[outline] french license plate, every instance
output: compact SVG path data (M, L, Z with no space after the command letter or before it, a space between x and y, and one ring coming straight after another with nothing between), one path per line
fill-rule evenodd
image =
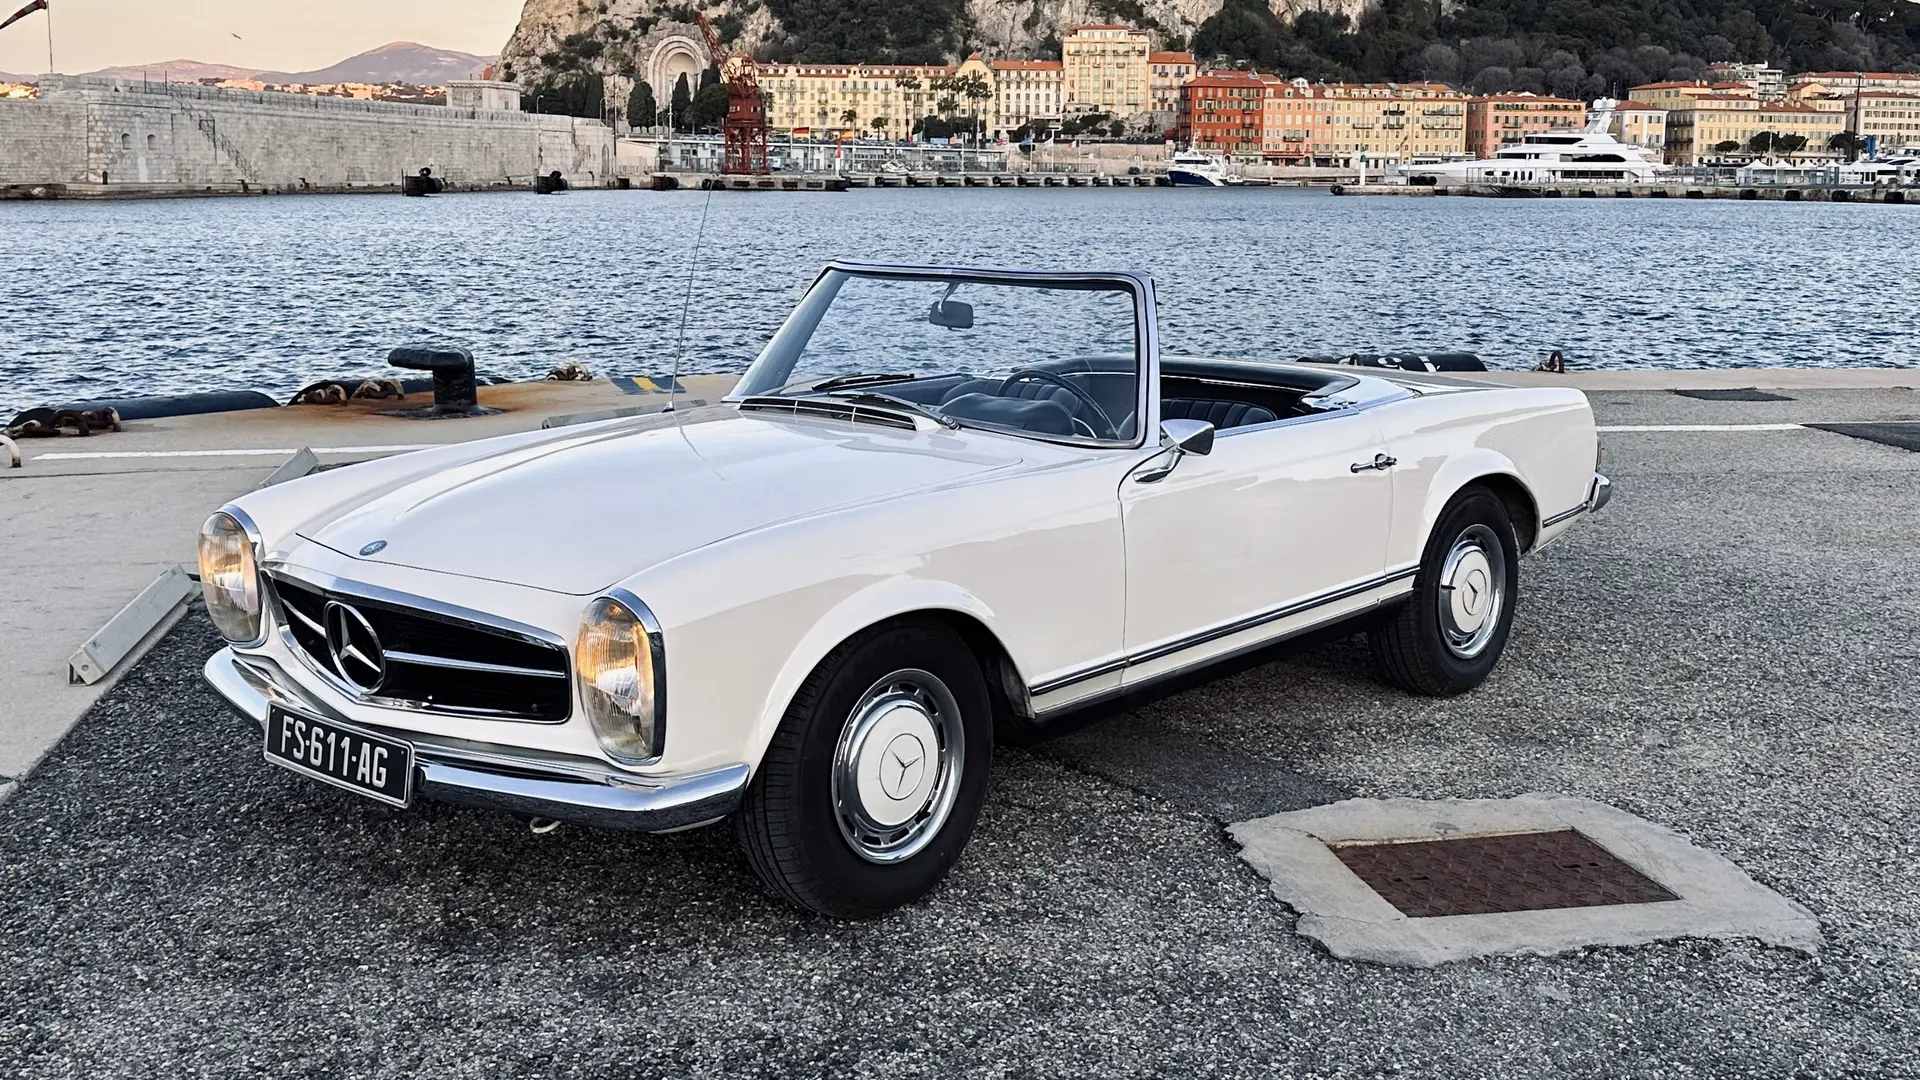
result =
M286 709L276 704L270 706L264 749L266 761L396 807L410 806L414 751L410 744L346 725Z

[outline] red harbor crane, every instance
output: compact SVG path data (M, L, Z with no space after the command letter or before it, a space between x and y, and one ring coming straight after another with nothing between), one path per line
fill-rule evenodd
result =
M712 63L721 76L728 100L728 108L723 127L723 174L763 175L768 173L768 124L766 104L758 84L756 63L748 52L732 51L722 44L716 32L704 14L696 11L695 18L703 34Z

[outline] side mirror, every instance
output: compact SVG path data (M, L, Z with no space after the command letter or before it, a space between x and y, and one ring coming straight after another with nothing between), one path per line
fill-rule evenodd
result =
M1207 456L1213 448L1216 434L1215 426L1208 422L1186 419L1165 420L1161 424L1161 453L1150 460L1133 476L1137 483L1156 483L1172 473L1182 458L1188 455Z
M1188 419L1163 420L1160 427L1163 446L1170 447L1179 453L1206 457L1211 451L1215 443L1216 429L1211 423Z
M974 325L974 310L970 304L953 300L943 299L934 303L930 309L928 320L932 325L955 329L971 329Z

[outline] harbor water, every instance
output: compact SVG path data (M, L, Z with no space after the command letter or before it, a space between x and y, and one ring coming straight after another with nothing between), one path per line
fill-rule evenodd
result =
M1257 358L1408 348L1476 351L1496 367L1530 367L1541 350L1560 348L1574 367L1914 366L1920 282L1910 263L1920 244L1920 213L1907 206L1662 200L1336 199L1321 191L1284 189L884 189L843 194L588 192L433 197L329 196L149 201L0 203L0 276L8 285L0 328L0 421L29 405L120 395L255 388L283 397L316 378L383 374L385 351L398 343L443 342L471 347L484 374L526 378L575 361L600 374L664 375L682 351L685 372L739 371L828 258L1065 268L1147 268L1160 284L1162 339L1167 352Z

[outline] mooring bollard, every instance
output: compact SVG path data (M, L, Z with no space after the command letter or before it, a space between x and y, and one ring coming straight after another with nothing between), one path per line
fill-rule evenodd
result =
M388 361L394 367L432 372L434 403L431 407L394 411L392 415L400 415L429 418L487 415L500 411L481 407L477 401L477 380L474 360L470 351L460 347L427 347L414 346L394 348L389 354Z

